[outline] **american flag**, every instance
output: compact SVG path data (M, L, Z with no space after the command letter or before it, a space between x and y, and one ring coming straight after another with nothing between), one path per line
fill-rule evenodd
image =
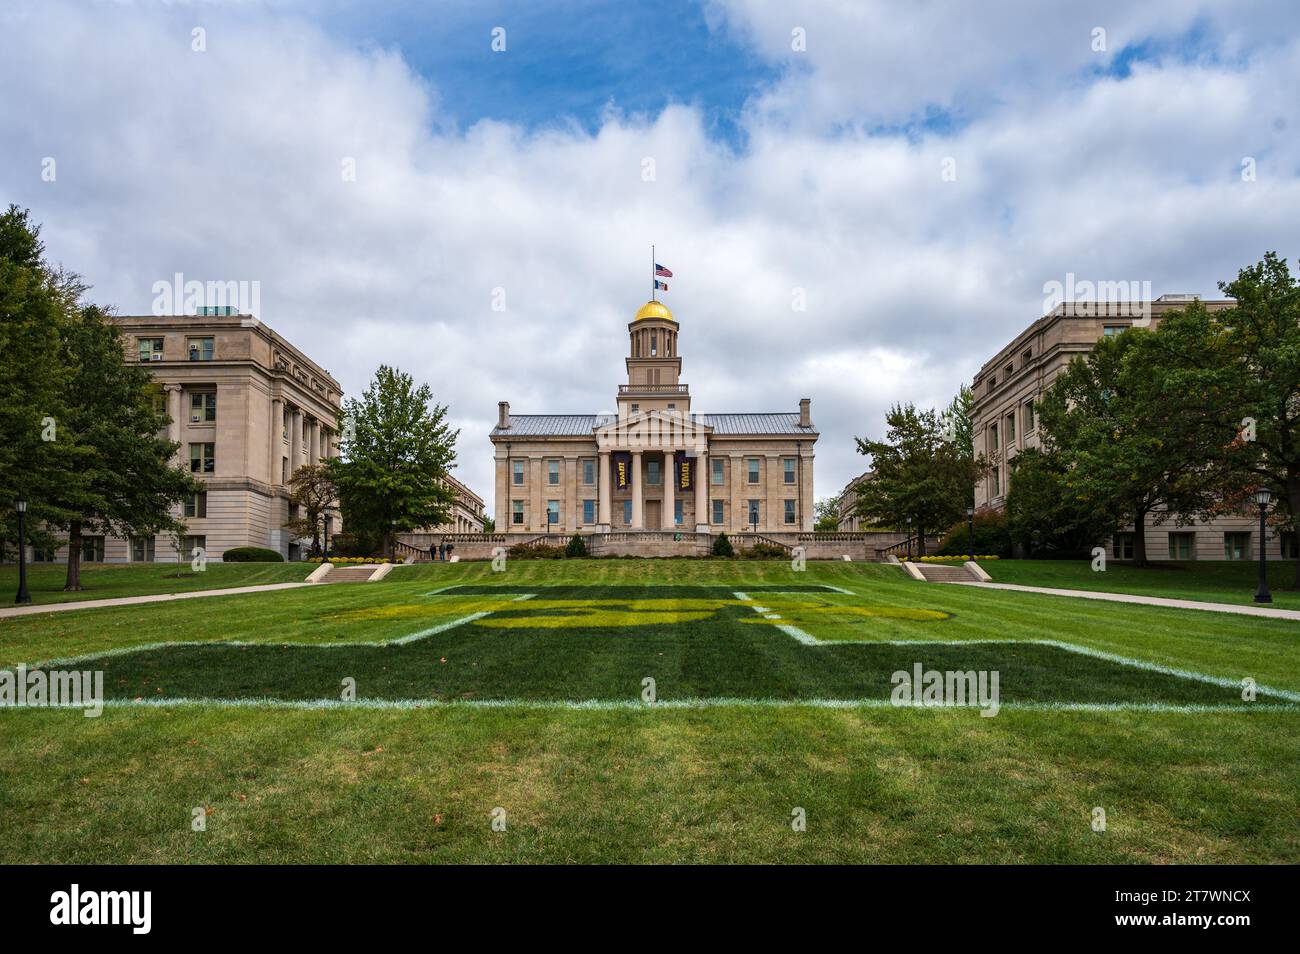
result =
M669 278L673 277L673 272L669 269L655 262L655 275L661 277Z

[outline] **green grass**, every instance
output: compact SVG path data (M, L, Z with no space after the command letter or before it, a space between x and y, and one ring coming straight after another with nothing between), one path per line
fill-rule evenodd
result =
M193 572L188 560L178 568L176 564L84 564L81 571L82 591L64 592L67 570L65 564L28 564L28 588L34 604L43 604L159 594L177 593L242 586L304 581L314 567L304 563L233 563L209 562L203 572ZM18 588L18 570L15 564L0 565L0 607L10 606Z
M1108 561L1104 572L1094 572L1087 560L1000 560L981 563L995 582L1072 589L1081 589L1210 602L1252 604L1258 581L1258 563L1253 561L1196 561L1156 563L1140 568L1128 563ZM1269 583L1275 608L1300 609L1300 590L1295 590L1295 561L1273 561L1268 564Z
M197 642L102 659L108 692L120 698L271 696L307 700L336 696L342 668L352 669L360 699L627 700L632 708L429 707L419 708L279 708L189 704L110 707L97 719L66 710L0 710L0 862L527 862L531 861L1150 862L1260 863L1300 861L1300 767L1294 744L1300 711L1071 711L1014 708L1013 702L1224 703L1220 687L1044 646L1048 640L1219 677L1300 692L1300 623L915 582L895 567L813 563L801 574L779 561L515 561L503 575L482 564L400 567L383 582L0 619L0 665L173 642ZM992 719L969 709L822 708L803 703L812 697L880 698L892 669L925 666L1000 669L1004 709ZM644 675L654 675L662 701L745 695L783 702L683 709L637 705ZM805 646L733 596L738 590L827 645ZM400 646L382 644L470 613L489 616ZM195 806L211 808L206 833L189 829ZM1100 805L1107 812L1107 832L1091 831L1091 812ZM506 809L507 831L492 832L490 812ZM796 806L807 810L807 832L789 827Z

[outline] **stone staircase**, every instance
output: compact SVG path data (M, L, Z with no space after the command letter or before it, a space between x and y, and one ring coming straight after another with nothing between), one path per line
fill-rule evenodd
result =
M914 568L926 582L938 582L942 583L961 582L981 582L982 578L963 565L932 564L916 562L906 564Z
M357 582L368 582L381 567L380 565L369 565L339 566L335 565L328 573L324 575L320 582L326 584Z

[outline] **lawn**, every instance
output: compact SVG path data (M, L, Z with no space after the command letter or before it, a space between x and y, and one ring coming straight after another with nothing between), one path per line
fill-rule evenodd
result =
M67 570L65 564L36 563L28 565L28 588L34 604L41 604L185 592L241 586L304 581L315 566L303 563L233 563L209 562L202 572L194 572L188 560L179 566L167 563L84 564L81 573L82 591L64 592ZM0 607L11 605L18 588L18 568L13 563L0 566Z
M1300 859L1300 765L1294 740L1300 716L1300 623L914 582L893 566L811 563L803 574L778 561L517 561L495 574L486 563L399 567L384 581L0 620L0 665L80 656L77 667L103 669L109 705L98 719L67 710L0 710L0 862L780 861L1293 862ZM998 669L1002 710L892 708L889 674L918 662L935 669ZM1262 686L1258 703L1242 703L1236 684L1247 675ZM338 701L342 678L355 678L357 703ZM207 831L191 831L191 811L208 809ZM1105 833L1090 828L1094 807L1107 811ZM646 676L655 679L656 706L641 697ZM794 809L806 811L807 831L790 828ZM507 830L491 829L499 807Z
M1072 589L1082 589L1212 602L1252 604L1258 581L1258 563L1253 561L1194 561L1153 563L1145 568L1109 560L1104 571L1094 572L1088 560L1006 560L981 563L995 582ZM1275 607L1286 609L1300 609L1300 590L1294 589L1295 561L1274 561L1267 564L1269 583Z

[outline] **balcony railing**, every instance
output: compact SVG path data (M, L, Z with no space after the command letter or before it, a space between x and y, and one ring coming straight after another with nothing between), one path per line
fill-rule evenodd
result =
M646 393L659 393L682 394L688 393L688 384L637 384L633 385L621 384L619 388L619 394Z

